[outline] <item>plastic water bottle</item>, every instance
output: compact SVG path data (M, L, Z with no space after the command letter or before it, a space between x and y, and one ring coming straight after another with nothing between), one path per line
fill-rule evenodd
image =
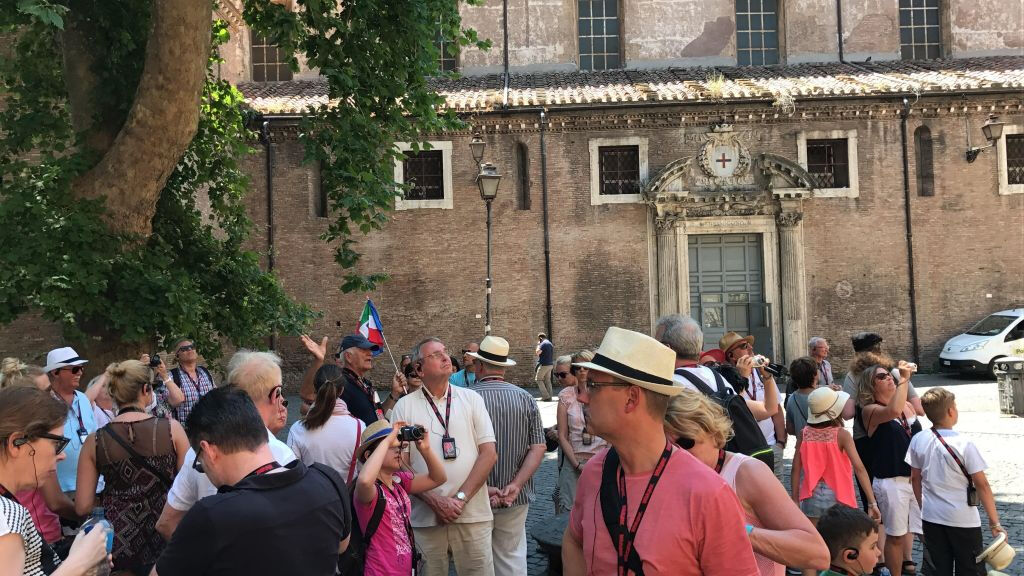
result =
M105 517L105 510L101 507L97 507L93 509L91 517L87 521L82 524L82 530L87 533L97 526L103 526L106 530L106 548L107 554L111 554L114 537L114 532L111 524ZM111 568L107 558L104 558L95 568L87 572L85 576L109 576L111 572Z

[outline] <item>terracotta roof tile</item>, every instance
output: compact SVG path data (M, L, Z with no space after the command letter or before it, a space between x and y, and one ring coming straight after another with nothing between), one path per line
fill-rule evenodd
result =
M517 74L509 77L508 104L510 108L653 102L699 102L846 96L875 96L890 93L935 93L991 89L1024 89L1024 57L1005 56L950 60L914 61L887 61L864 63L816 63L761 67L708 67ZM239 87L253 108L266 114L301 114L310 108L328 104L328 86L323 78L311 80L265 83L241 83ZM448 108L466 112L491 110L501 106L504 84L501 74L432 80L430 85L442 95Z

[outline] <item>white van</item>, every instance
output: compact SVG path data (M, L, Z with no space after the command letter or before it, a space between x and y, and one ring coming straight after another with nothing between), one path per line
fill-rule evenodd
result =
M1007 356L1024 356L1024 307L993 313L976 324L966 332L952 338L946 342L939 356L941 371L960 372L982 371L987 373L990 377L994 377L993 363L1000 358Z

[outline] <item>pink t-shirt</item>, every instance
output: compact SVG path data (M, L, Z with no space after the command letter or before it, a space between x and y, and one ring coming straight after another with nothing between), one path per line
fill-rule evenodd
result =
M711 469L684 450L674 447L672 455L650 501L634 542L646 576L760 576L745 530L741 506L731 488ZM582 546L588 575L604 575L617 573L617 553L602 516L599 493L603 466L608 451L603 451L588 462L581 475L569 523L571 534ZM626 475L628 511L627 524L632 523L651 474Z
M411 472L399 471L394 476L401 481L394 482L390 495L387 486L383 488L386 504L381 521L367 548L364 572L365 576L408 576L412 571L412 549L403 517L408 518L411 510L411 502L406 490L414 476ZM372 501L365 505L354 498L354 506L359 525L364 534L377 499L376 495Z
M53 543L59 541L62 537L62 533L58 515L50 510L46 504L40 488L23 491L16 494L18 502L28 509L36 527L47 543Z

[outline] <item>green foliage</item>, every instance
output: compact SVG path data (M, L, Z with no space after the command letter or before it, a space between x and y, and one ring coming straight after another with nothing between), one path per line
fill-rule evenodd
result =
M17 5L17 9L19 13L32 17L42 24L55 27L62 30L64 29L63 17L67 12L67 7L58 4L54 4L45 0L18 0Z
M257 346L273 331L298 333L313 316L308 308L290 301L274 276L260 270L258 255L244 248L251 226L242 201L249 183L238 162L249 152L254 135L245 127L241 94L232 86L215 78L216 51L210 61L197 134L168 180L159 200L151 237L142 244L112 235L103 222L104 203L74 198L70 182L90 166L88 159L73 151L75 142L66 108L53 28L41 20L17 20L16 58L5 59L0 67L0 98L9 104L0 114L0 223L0 324L9 322L30 309L62 324L71 337L82 337L81 326L99 326L124 341L149 342L187 336L195 339L207 358L217 358L224 338L239 346ZM136 37L142 30L122 18L130 11L114 7L106 15L125 24L125 35L107 50L115 61L98 64L99 70L131 72L137 65L118 66L118 61L139 57L145 43ZM128 94L127 83L113 80L100 86L106 96ZM226 39L226 27L218 21L213 30L215 47ZM210 200L210 217L205 219L195 200L205 194Z
M284 53L302 53L309 67L318 70L328 83L330 100L338 105L318 107L304 118L301 128L308 162L319 163L334 220L322 238L329 243L336 243L335 261L346 270L342 291L373 290L385 275L357 273L360 258L355 233L366 234L383 227L398 191L393 176L393 161L402 155L394 148L395 142L423 142L428 135L459 128L463 125L452 111L440 111L444 100L430 87L429 78L440 75L438 50L434 42L438 34L461 45L489 49L489 41L480 41L473 30L462 30L456 0L370 1L297 0L301 8L294 12L267 0L248 0L244 16L254 29L281 47Z

